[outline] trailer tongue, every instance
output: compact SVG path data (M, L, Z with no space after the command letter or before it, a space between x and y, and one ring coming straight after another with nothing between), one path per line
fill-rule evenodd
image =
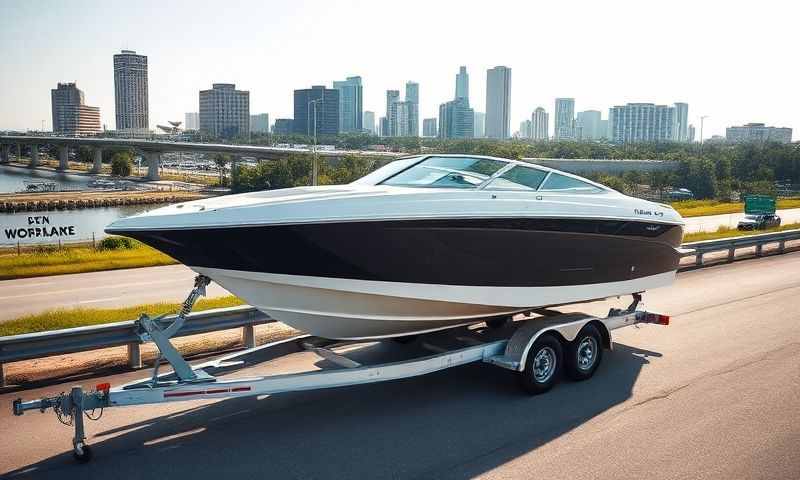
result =
M159 373L159 360L155 364L152 375L148 378L114 388L103 382L89 392L76 385L70 392L30 401L14 400L13 408L14 415L23 415L27 410L53 411L61 423L74 427L73 456L80 462L87 462L93 453L86 442L84 419L99 420L104 408L201 399L219 399L365 384L413 377L479 361L518 372L521 385L530 394L544 393L554 385L562 372L576 381L590 378L601 362L603 349L611 349L611 330L641 323L668 325L670 317L638 309L641 294L634 294L634 302L626 309L613 309L603 318L577 313L566 314L550 310L531 312L528 319L510 322L487 321L487 327L459 327L420 336L417 340L425 354L387 363L363 364L347 355L366 342L339 342L303 335L239 352L191 367L168 339L180 329L197 299L203 295L210 279L198 275L195 285L174 322L164 329L158 320L143 314L138 321L140 339L156 343L160 353L159 359L171 363L173 372ZM225 378L227 374L256 363L303 351L312 352L327 360L331 367L307 372L246 378Z

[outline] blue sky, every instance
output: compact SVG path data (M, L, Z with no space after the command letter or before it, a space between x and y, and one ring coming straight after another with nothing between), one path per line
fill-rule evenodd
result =
M251 92L251 113L269 112L271 119L292 116L292 90L360 74L364 82L364 108L383 116L385 89L403 89L407 79L420 82L421 117L437 116L439 104L452 98L459 64L468 66L472 107L484 111L486 70L498 64L512 67L511 122L512 131L539 105L552 112L555 96L575 96L577 110L598 109L606 116L608 107L625 102L648 101L659 103L689 102L690 122L699 125L699 115L707 115L705 135L724 134L725 126L758 121L800 129L800 101L798 97L796 21L800 8L795 2L683 1L658 2L618 0L582 2L506 1L272 1L73 1L0 1L0 69L0 129L27 129L50 128L50 91L58 82L77 81L89 104L101 107L102 122L114 129L113 53L128 48L149 56L150 125L182 119L185 112L198 110L198 91L216 82L233 82Z

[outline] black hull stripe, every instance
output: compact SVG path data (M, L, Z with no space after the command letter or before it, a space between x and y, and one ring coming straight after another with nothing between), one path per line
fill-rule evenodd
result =
M385 221L263 226L238 228L217 228L116 232L139 240L191 266L281 274L413 283L482 286L558 286L603 283L629 280L675 270L680 259L676 249L681 243L682 227L675 225L607 220L539 219L472 219Z

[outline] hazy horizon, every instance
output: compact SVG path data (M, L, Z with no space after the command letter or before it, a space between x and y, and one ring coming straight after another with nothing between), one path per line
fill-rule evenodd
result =
M364 110L374 111L377 119L385 114L385 90L398 89L403 93L406 80L420 83L420 119L438 116L438 105L453 98L458 66L466 64L470 79L470 104L477 111L484 111L486 70L500 64L511 68L511 132L540 105L551 113L551 132L555 97L574 97L576 111L600 110L606 119L609 107L630 102L689 103L689 121L699 130L699 116L708 115L703 136L722 135L728 126L754 122L800 130L792 52L796 52L795 23L800 7L771 0L759 3L729 2L718 6L680 0L666 4L617 1L538 5L504 1L493 2L490 7L449 1L392 3L351 1L271 3L228 1L225 6L143 0L132 3L116 1L103 2L5 1L0 7L6 26L1 30L0 129L30 129L51 128L50 91L60 82L77 82L89 105L101 107L101 123L114 130L113 55L126 48L148 56L150 128L171 120L184 121L184 113L198 111L198 91L217 83L235 83L238 88L250 91L251 114L268 113L271 119L292 117L293 90L361 75L364 86Z

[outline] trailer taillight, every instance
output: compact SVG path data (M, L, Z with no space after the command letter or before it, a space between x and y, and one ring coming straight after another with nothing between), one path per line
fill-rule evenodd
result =
M669 325L670 321L670 317L667 315L658 314L652 313L648 313L646 321L648 323L652 323L662 325Z
M96 385L95 390L99 392L109 393L107 392L111 389L111 384L106 382L107 383L101 383Z

